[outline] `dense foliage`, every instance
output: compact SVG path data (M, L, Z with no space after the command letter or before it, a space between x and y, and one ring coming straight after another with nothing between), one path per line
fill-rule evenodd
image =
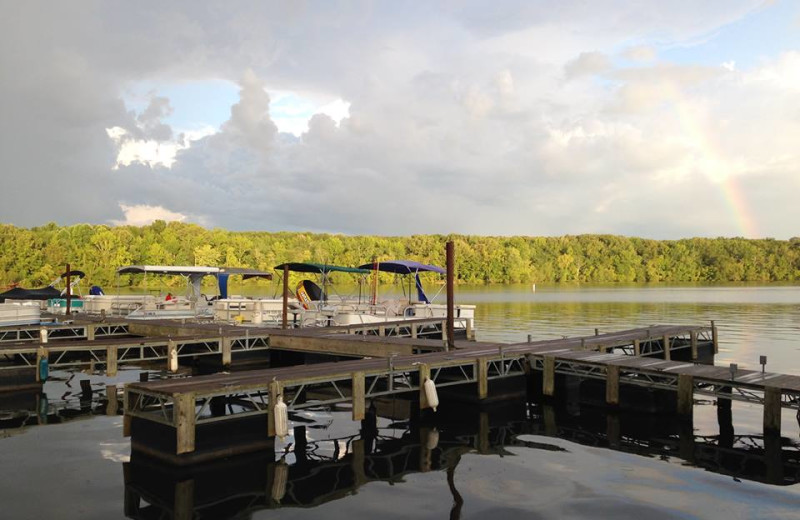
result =
M0 284L19 283L24 286L43 285L57 277L67 263L86 272L89 284L114 285L116 267L129 264L243 266L267 270L284 261L314 261L353 266L377 259L413 259L444 266L445 241L455 241L458 279L461 283L526 282L641 282L800 281L800 237L789 240L726 238L696 238L673 241L662 241L607 235L589 235L554 237L497 237L454 235L418 235L405 237L354 236L292 232L233 232L220 229L207 230L197 225L157 221L146 227L90 225L85 224L63 227L53 224L29 229L0 224Z

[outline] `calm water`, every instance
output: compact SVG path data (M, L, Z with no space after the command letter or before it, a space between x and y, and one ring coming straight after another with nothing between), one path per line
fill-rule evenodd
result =
M476 409L443 402L439 412L410 423L404 400L382 404L374 425L353 423L346 408L311 410L292 416L292 426L306 426L307 448L295 450L302 437L290 437L276 444L277 461L263 454L182 472L136 457L131 460L129 442L121 434L121 416L104 416L99 390L111 380L95 374L63 373L46 385L47 407L35 395L1 398L0 433L0 518L232 518L550 518L800 518L800 465L798 420L792 411L784 411L782 437L777 443L761 438L761 408L734 402L731 419L720 414L712 400L698 400L689 432L670 415L608 413L603 409L576 404L552 407L534 403L510 403L493 413L480 415ZM758 355L768 355L768 369L800 375L800 287L536 287L458 287L458 301L477 304L478 340L523 341L529 333L537 339L615 330L658 323L691 324L716 320L721 335L717 365L736 361L741 367L758 368ZM80 400L78 380L90 378L98 391L96 398ZM115 381L137 380L137 370L123 370Z

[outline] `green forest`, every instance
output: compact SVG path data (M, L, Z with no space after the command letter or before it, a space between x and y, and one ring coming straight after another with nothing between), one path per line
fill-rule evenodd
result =
M609 235L587 235L552 237L448 235L378 236L356 236L294 232L236 232L174 222L157 221L145 227L90 225L59 226L53 223L32 229L0 224L0 285L16 283L28 287L44 285L56 278L67 264L86 273L88 283L109 286L116 284L115 268L132 264L167 265L194 265L246 267L268 270L285 261L311 261L350 266L358 265L372 260L411 259L442 266L445 262L445 243L451 239L455 244L458 283L568 283L794 281L800 280L800 237L788 240L728 238L695 238L676 240L655 240ZM123 285L140 282L126 278Z

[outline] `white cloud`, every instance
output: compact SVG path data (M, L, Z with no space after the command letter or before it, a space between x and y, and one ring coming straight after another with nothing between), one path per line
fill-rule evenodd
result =
M119 207L124 215L124 220L111 220L111 224L119 226L127 225L136 226L141 226L150 224L156 220L173 221L182 222L186 220L187 216L178 212L174 212L160 206L152 206L144 204L130 205L119 203Z
M366 11L358 5L272 6L244 2L234 10L166 5L156 13L143 13L120 2L46 8L28 3L0 25L0 55L16 73L0 84L0 99L11 100L0 119L0 155L8 159L2 188L19 193L32 183L56 187L44 196L50 214L18 204L0 209L2 219L28 225L47 221L145 221L160 213L235 229L304 229L385 234L439 232L553 234L601 231L658 236L741 234L726 213L725 201L708 195L726 181L740 182L755 219L773 236L791 236L800 211L789 197L800 181L795 172L800 115L794 108L800 81L797 53L765 54L755 68L723 67L720 62L738 54L722 50L700 63L690 51L683 63L665 61L670 50L712 40L761 5L757 0L728 0L627 3L564 1L556 11L529 2L411 5L400 11L379 2ZM238 82L240 99L215 105L213 125L193 133L181 132L171 107L180 90L151 94L132 108L122 102L131 85L164 85L211 81ZM93 195L62 203L59 196L77 181ZM119 200L146 208L120 220ZM675 216L674 200L700 200L689 210Z

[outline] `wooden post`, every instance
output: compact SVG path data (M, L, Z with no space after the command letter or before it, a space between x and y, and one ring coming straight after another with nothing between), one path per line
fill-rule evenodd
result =
M639 356L641 355L641 351L640 342L638 339L634 339L634 343L633 346L634 350L634 354L635 356Z
M386 336L386 330L385 326L381 325L378 328L378 335L379 337L383 337Z
M280 382L276 380L272 380L269 385L268 414L268 436L273 438L276 434L275 427L275 417L274 408L277 402L278 397L282 391L282 386Z
M431 377L430 366L424 363L418 364L419 372L419 392L420 410L430 408L424 388L424 382Z
M555 358L552 356L544 356L543 385L543 394L546 396L553 396L555 387Z
M352 421L358 421L365 419L365 372L354 372L351 377L352 381Z
M195 394L190 392L178 394L174 396L174 418L176 430L177 454L189 453L195 450Z
M670 343L670 339L669 335L664 335L663 338L664 359L667 360L671 360Z
M289 268L288 264L284 264L283 273L283 287L282 310L282 329L288 329L288 305L289 283Z
M488 395L488 362L487 358L481 357L477 359L477 365L478 399L485 399Z
M222 350L222 363L224 367L229 368L231 364L232 360L232 355L231 351L232 347L232 340L229 338L224 337L220 338Z
M711 320L712 337L712 341L714 350L714 354L718 354L719 350L718 341L718 333L716 325L714 320Z
M454 272L455 268L454 263L454 244L451 240L446 243L446 258L447 280L447 331L448 349L451 350L455 348L454 331Z
M618 365L608 365L606 371L607 371L606 380L606 403L614 406L619 404L619 390L620 368Z
M691 359L695 361L698 357L698 346L697 331L690 331L691 353Z
M781 397L782 393L780 388L766 386L764 393L764 402L763 421L764 435L771 434L775 434L780 435L781 427Z
M677 399L677 414L685 416L691 416L693 413L693 376L686 374L678 374Z
M87 339L89 341L93 341L95 340L96 332L96 327L92 324L88 324L85 326Z
M174 492L174 507L173 520L192 520L194 517L194 496L195 492L194 479L189 479L180 482L176 482Z
M65 312L66 316L70 316L71 312L71 287L70 264L66 264L66 310Z
M118 353L118 346L108 346L106 354L106 376L112 377L117 375Z
M471 340L474 339L473 323L473 319L471 318L465 318L466 324L466 336L467 340Z
M595 336L599 336L599 328L595 328L594 330L594 334Z
M118 409L117 389L116 385L107 385L106 389L107 399L106 415L113 416L117 415Z
M179 362L178 357L177 346L175 341L169 338L167 346L167 366L169 371L173 373L177 372L179 367Z
M418 327L416 323L411 323L411 338L416 339L418 336Z

